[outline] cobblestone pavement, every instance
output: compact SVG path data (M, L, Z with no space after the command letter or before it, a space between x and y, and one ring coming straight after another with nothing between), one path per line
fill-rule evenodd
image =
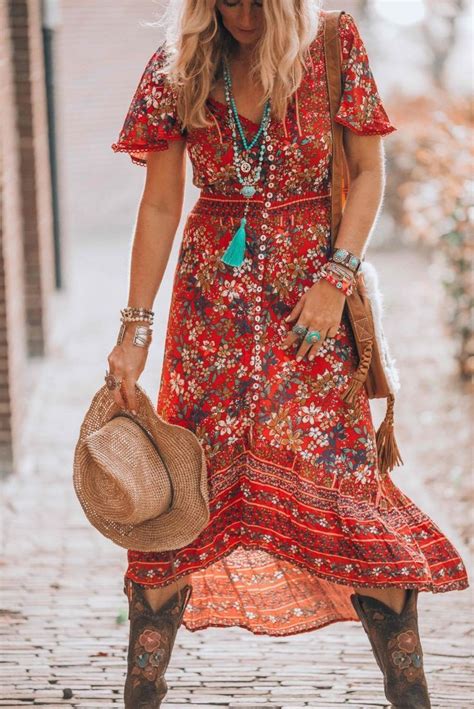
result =
M1 613L2 650L0 706L18 707L31 705L94 708L120 706L125 669L128 622L117 622L127 609L121 586L126 554L90 527L76 499L71 482L73 449L82 417L95 390L102 384L105 359L116 334L117 312L124 298L128 252L128 241L119 238L110 251L110 241L91 239L76 243L71 252L72 267L69 291L56 296L54 303L55 330L50 358L36 364L31 374L31 397L24 443L25 457L17 475L2 483L3 555ZM380 674L360 623L344 621L313 632L285 638L258 637L241 628L214 628L193 632L181 627L168 672L170 687L165 706L234 707L385 707ZM416 308L410 325L401 316L418 293L424 305L429 276L420 266L420 256L402 251L376 256L387 296L391 340L398 331L395 350L405 387L398 404L399 439L406 465L392 474L401 488L428 512L456 544L468 563L468 552L452 523L458 512L450 496L435 498L425 484L429 469L421 462L425 452L410 433L414 424L449 458L450 451L456 459L459 437L446 432L443 414L428 417L437 359L445 357L450 345L440 344L436 308L427 307L423 315L424 344L420 345ZM419 607L426 669L435 707L462 709L471 706L471 589L443 594L421 593ZM154 398L157 390L163 335L167 317L158 317L154 344L141 383ZM173 267L171 263L156 304L157 313L166 313ZM396 289L395 274L405 273L407 288ZM444 405L449 407L455 386L444 388Z

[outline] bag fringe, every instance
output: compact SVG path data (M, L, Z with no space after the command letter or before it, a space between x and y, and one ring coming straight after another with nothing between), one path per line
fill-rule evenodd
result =
M379 469L381 474L385 475L392 470L395 466L404 464L394 435L394 407L395 397L391 393L387 398L387 409L385 417L378 429L376 433L376 443Z
M364 384L368 374L372 356L373 344L373 339L366 341L362 356L360 358L359 364L354 374L348 387L342 396L343 400L350 404L354 403L356 395Z

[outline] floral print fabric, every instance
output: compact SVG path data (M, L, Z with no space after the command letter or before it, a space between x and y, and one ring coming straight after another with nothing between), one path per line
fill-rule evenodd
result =
M129 153L133 163L140 165L146 165L147 154L152 151L160 151L168 148L168 141L174 139L185 139L186 132L182 128L175 111L176 95L162 68L165 57L164 47L160 46L153 54L147 64L137 87L117 142L112 147L114 151L125 151Z
M193 170L193 183L202 190L186 221L174 276L157 410L169 422L191 428L206 451L211 515L208 525L191 544L176 551L174 577L168 553L129 551L126 577L146 586L161 586L190 573L194 593L182 620L190 631L213 626L241 626L256 634L287 635L308 631L337 621L358 620L349 598L354 586L395 586L437 592L467 587L466 569L458 553L436 524L378 469L374 430L368 398L363 388L352 406L341 397L357 365L356 349L346 314L335 337L327 339L312 362L305 358L297 364L294 352L279 347L290 327L283 320L310 286L317 281L330 253L330 219L331 131L321 30L310 47L305 77L289 105L286 121L270 123L271 144L262 166L260 185L248 211L246 257L240 268L229 267L220 260L239 224L244 207L232 161L232 137L225 105L209 97L206 107L212 126L183 132L173 108L173 92L160 68L165 56L163 47L152 56L135 94L114 151L127 151L135 163L145 165L147 152L166 148L171 140L184 139ZM388 120L369 67L367 54L351 14L342 13L339 25L345 87L337 118L355 133L385 135L397 129ZM260 127L242 115L241 121L249 141Z
M370 67L366 49L354 20L350 14L343 12L340 23L341 65L343 78L341 103L334 119L359 135L370 135L375 134L386 135L397 129L390 122L381 101L377 86Z

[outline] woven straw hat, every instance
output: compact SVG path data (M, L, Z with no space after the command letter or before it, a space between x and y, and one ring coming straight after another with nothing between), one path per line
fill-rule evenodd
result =
M167 422L160 417L143 389L136 383L137 414L133 415L118 406L105 385L96 392L82 423L74 455L73 485L82 507L89 521L104 535L120 546L141 551L170 551L187 545L197 537L209 520L209 508L207 474L204 451L197 437L191 430Z

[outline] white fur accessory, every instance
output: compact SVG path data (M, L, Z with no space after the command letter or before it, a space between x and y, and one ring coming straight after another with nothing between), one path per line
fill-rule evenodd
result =
M383 295L379 286L379 280L377 271L375 267L372 263L363 260L360 269L363 275L368 297L370 301L373 317L375 334L380 351L383 366L391 392L394 393L398 392L400 388L400 381L395 359L391 356L387 340L383 330Z

